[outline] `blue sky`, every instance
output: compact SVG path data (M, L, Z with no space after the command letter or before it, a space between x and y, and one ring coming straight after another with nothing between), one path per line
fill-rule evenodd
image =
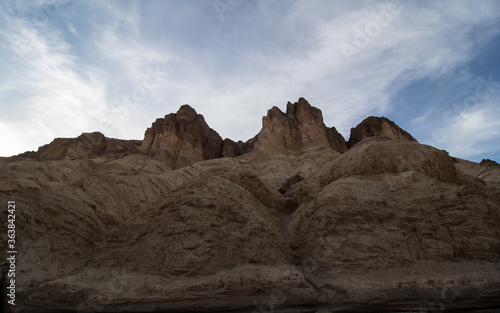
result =
M176 111L183 104L191 104L224 139L247 140L259 132L262 118L273 105L285 110L287 102L304 97L313 105L321 109L327 126L334 126L348 139L350 129L370 115L387 116L423 143L447 150L453 156L478 161L484 158L500 160L500 1L302 1L226 0L172 1L7 1L0 3L0 157L33 150L57 137L75 137L84 132L99 130L109 137L141 140L145 131L155 119Z

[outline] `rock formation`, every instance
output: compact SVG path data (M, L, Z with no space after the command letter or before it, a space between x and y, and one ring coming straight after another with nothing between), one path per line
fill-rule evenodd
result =
M75 159L112 156L113 157L118 157L126 155L129 153L137 153L141 141L137 140L121 140L106 138L101 132L95 132L91 133L84 133L76 138L57 138L52 142L39 148L37 152L25 152L19 156L31 157L42 160Z
M378 117L370 116L364 120L358 125L354 128L351 129L350 138L347 144L349 148L366 138L376 136L385 137L385 138L401 140L416 141L411 135L402 129L393 122L386 118L382 117Z
M413 137L386 118L369 117L352 130L348 143L334 128L324 126L321 112L302 98L294 104L288 103L286 113L275 107L269 110L258 136L244 143L221 138L189 105L154 122L142 141L110 139L99 133L84 134L75 139L57 139L37 151L0 159L0 202L16 201L16 307L6 304L9 265L4 257L1 262L3 312L427 312L477 309L500 310L500 166L493 161L477 163L450 157L447 152L419 144ZM2 214L2 225L6 225L7 214ZM6 237L2 236L2 247L6 247Z
M286 113L275 107L268 111L267 116L263 117L262 129L256 137L253 151L243 157L248 160L255 166L260 176L274 186L278 188L285 187L291 178L305 177L313 173L325 162L330 159L335 158L347 150L346 142L334 127L328 128L324 125L321 111L308 103L303 97L293 104L288 101Z
M300 153L312 149L330 148L340 153L346 152L347 148L344 138L338 133L334 127L328 128L324 125L322 114L320 110L310 105L304 98L300 98L299 101L293 104L288 102L285 114L278 107L273 107L263 119L263 125L262 129L257 136L257 140L254 148L262 154L289 153Z
M219 158L223 156L235 157L252 149L251 144L246 145L241 142L236 143L229 139L222 140L218 133L209 127L205 121L202 115L197 114L195 110L188 105L182 105L176 114L171 114L167 115L162 119L158 119L153 123L152 127L147 129L140 150L147 154L165 162L172 169L180 168L199 161Z

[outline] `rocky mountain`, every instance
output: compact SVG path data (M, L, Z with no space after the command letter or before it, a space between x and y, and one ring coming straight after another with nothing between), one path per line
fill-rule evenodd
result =
M229 139L223 141L219 134L208 126L202 115L197 114L195 110L187 105L182 105L176 114L170 114L161 119L157 119L150 128L146 131L145 136L140 148L141 151L162 161L168 164L171 169L176 169L199 161L219 158L225 156L233 157L239 155L244 151L251 150L251 145L245 147L242 143L238 144Z
M92 133L84 133L76 138L57 138L52 142L39 148L37 152L25 152L19 156L28 157L41 160L52 160L75 159L102 157L117 157L127 155L129 152L134 153L138 153L138 146L142 142L138 140L122 140L106 138L101 132L94 132Z
M288 102L286 112L274 107L263 117L262 130L246 143L222 139L194 109L184 104L176 113L157 120L147 129L143 140L128 141L108 138L99 133L83 134L76 138L57 139L37 151L0 159L0 202L7 208L8 201L16 201L16 307L7 304L10 262L2 257L2 312L436 312L452 311L499 312L500 305L500 165L490 160L476 163L451 157L447 152L420 143L387 118L369 117L353 128L348 142L332 127L325 126L321 111L302 98L295 103ZM2 256L7 255L7 237L2 235ZM2 214L2 223L7 234L8 214Z
M350 137L347 145L349 148L366 138L371 137L377 136L392 139L403 140L416 141L411 135L402 129L393 122L386 118L382 117L378 117L370 116L364 120L358 125L354 128L351 129Z

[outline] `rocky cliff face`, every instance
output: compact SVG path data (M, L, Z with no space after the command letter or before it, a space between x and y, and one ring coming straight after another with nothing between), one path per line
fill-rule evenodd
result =
M0 158L0 202L16 201L17 265L15 310L5 305L8 263L2 258L3 312L242 312L422 312L500 308L500 173L497 163L485 161L480 164L450 157L447 152L420 144L388 119L370 117L353 129L348 143L335 130L324 125L321 112L301 98L296 104L288 103L286 113L273 107L263 119L263 128L256 137L245 143L221 139L191 107L184 106L177 112L157 121L147 130L143 141L125 141L107 138L98 133L86 134L74 139L58 139L34 152L11 158ZM1 222L5 226L7 215L3 214Z
M142 151L167 163L170 168L174 169L203 160L217 158L221 156L221 152L222 138L206 124L203 116L197 114L196 111L187 105L183 105L176 114L170 114L161 119L157 119L150 128L146 131L144 139L141 146Z
M263 119L263 125L262 129L257 136L257 140L254 148L262 154L289 153L299 154L310 149L331 149L340 153L346 152L347 148L344 138L338 133L334 127L328 128L324 125L322 114L320 110L310 105L304 98L300 98L299 101L293 104L288 102L285 114L278 107L273 107Z
M218 133L209 127L205 121L203 116L196 113L196 111L188 105L182 105L176 114L171 114L167 115L162 119L158 119L153 123L152 127L147 129L144 139L140 148L141 151L166 163L172 169L180 168L199 161L220 158L225 156L234 157L251 151L253 147L251 142L246 143L240 142L236 143L229 139L222 140Z
M320 110L310 105L303 97L293 104L288 101L286 113L274 106L262 120L262 129L256 137L253 151L243 157L253 164L262 178L284 192L292 192L290 182L298 181L318 170L321 165L328 160L337 157L347 150L345 139L338 133L334 127L328 128L324 125L322 114Z

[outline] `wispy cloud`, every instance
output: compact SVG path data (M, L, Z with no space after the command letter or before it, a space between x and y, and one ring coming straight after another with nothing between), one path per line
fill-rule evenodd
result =
M61 37L60 32L54 30L49 33L44 33L23 18L8 17L2 37L8 48L3 51L7 53L7 58L2 67L6 69L3 80L7 81L8 88L3 89L1 95L3 99L2 107L7 106L16 106L9 110L14 114L21 115L22 119L15 120L5 116L1 117L2 122L10 131L6 132L11 136L18 137L19 141L31 143L37 142L41 139L49 141L55 136L66 135L73 136L89 128L92 119L101 112L95 109L104 103L104 85L99 81L93 81L90 77L86 77L76 70L78 60L68 53L70 47ZM10 99L15 103L5 103L8 94L13 92L18 95Z
M500 101L500 83L491 90L477 89L483 97L469 96L455 106L455 111L449 110L442 115L443 119L440 124L436 123L432 130L430 138L425 139L424 143L439 147L448 151L450 154L464 158L474 159L479 155L496 153L499 149L500 145L500 108L498 104Z
M114 115L114 106L136 85L141 83L140 79L144 76L149 65L160 62L166 58L157 51L150 51L135 40L137 23L136 17L131 17L114 7L104 7L100 10L108 10L105 15L107 23L85 31L92 37L93 43L83 48L85 53L91 50L96 51L92 58L86 58L90 55L78 55L64 31L48 23L41 28L29 19L5 15L7 28L1 37L6 44L8 59L2 65L8 71L3 78L6 82L0 93L3 99L8 98L8 94L16 92L14 107L9 110L12 114L21 115L22 119L13 120L4 115L0 119L9 138L2 137L2 147L8 151L16 151L10 143L14 137L19 144L15 148L24 147L19 152L30 149L34 149L41 144L50 142L54 137L74 137L85 131L91 131L103 128L103 121L114 123L109 136L122 137L140 137L144 131L132 123L137 116ZM123 33L128 34L124 41L117 39ZM68 21L68 27L73 28L72 35L79 34ZM124 25L124 29L120 31L120 25ZM2 106L10 105L3 102Z
M74 136L84 131L99 129L109 136L125 138L142 138L143 131L158 117L177 110L180 105L188 103L205 116L207 122L223 136L238 140L250 138L259 131L261 118L272 105L284 108L287 101L303 96L322 110L327 126L336 126L346 138L350 129L368 115L389 115L395 112L417 112L417 117L408 116L408 125L434 122L444 108L409 108L393 99L417 80L438 80L460 71L471 72L466 68L483 46L499 35L500 6L496 1L462 2L371 1L351 3L340 1L298 1L290 3L258 1L244 2L225 13L222 22L210 1L194 5L171 1L159 2L69 2L44 29L36 28L14 12L4 12L7 28L0 38L7 45L0 49L8 61L0 61L3 73L0 78L4 83L0 89L0 101L13 101L25 119L13 122L0 118L10 137L19 136L27 150L49 141L56 136ZM46 136L32 136L8 130L20 124L35 126ZM147 78L158 67L162 75L153 89ZM359 49L348 60L341 46L346 43ZM461 82L455 78L445 90L455 92ZM360 36L366 36L370 41L361 48L355 45ZM16 11L34 12L32 5L29 9L16 7Z
M425 122L433 113L434 112L434 108L430 108L421 115L412 119L411 123L414 124L421 124Z

